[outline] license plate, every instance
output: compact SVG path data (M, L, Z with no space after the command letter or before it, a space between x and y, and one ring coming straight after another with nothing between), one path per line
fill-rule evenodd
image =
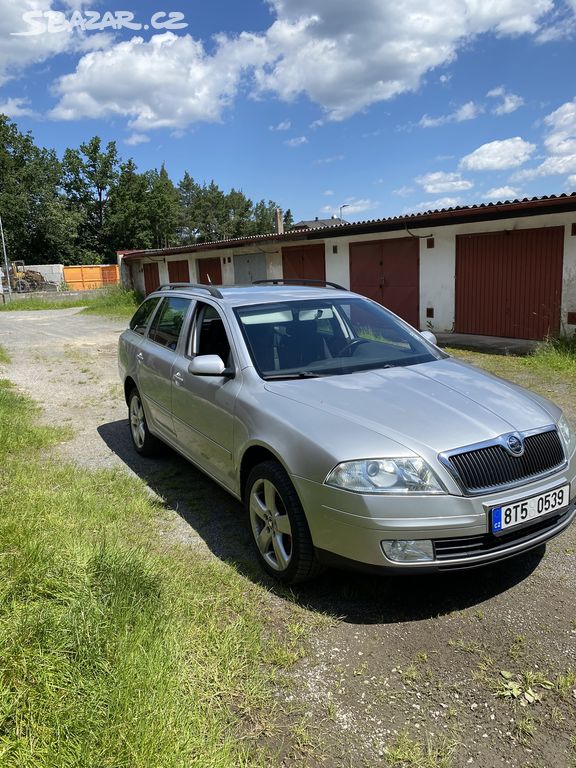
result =
M513 503L492 507L491 512L492 533L497 533L542 516L568 505L569 501L570 487L568 484L562 487Z

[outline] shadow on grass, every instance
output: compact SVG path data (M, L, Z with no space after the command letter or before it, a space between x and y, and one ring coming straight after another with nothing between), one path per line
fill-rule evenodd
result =
M479 569L427 576L388 576L368 575L350 571L327 571L313 582L287 590L265 575L257 565L242 505L184 459L167 447L160 457L152 459L141 458L132 448L127 419L100 425L98 432L107 446L201 537L215 556L235 567L240 573L279 595L310 609L356 624L381 624L416 621L446 614L474 606L513 587L532 573L540 563L545 550L544 546L507 561Z

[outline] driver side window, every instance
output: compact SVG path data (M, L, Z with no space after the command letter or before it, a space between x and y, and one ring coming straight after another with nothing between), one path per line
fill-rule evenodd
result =
M196 315L195 328L192 343L191 356L212 354L219 356L228 368L231 364L232 360L230 344L223 321L219 313L213 306L199 302Z

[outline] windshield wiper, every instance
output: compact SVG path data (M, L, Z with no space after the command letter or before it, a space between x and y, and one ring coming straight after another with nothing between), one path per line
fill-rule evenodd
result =
M299 371L294 373L283 373L268 375L263 376L264 380L285 380L298 379L317 378L321 376L321 374L310 371Z

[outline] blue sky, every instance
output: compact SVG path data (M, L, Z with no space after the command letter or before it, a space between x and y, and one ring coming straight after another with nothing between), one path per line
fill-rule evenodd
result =
M98 135L105 141L116 140L122 158L132 157L142 171L165 164L175 182L187 171L199 182L214 180L224 189L241 188L251 199L273 199L299 219L338 214L342 205L344 219L357 221L452 206L576 191L576 0L309 0L214 0L207 2L104 1L0 0L0 110L14 119L22 130L31 130L39 144L62 151Z

